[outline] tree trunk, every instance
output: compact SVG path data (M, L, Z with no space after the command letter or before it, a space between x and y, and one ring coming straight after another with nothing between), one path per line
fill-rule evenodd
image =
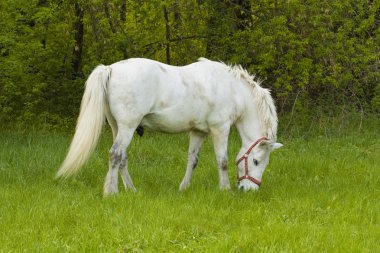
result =
M251 5L249 0L235 0L231 2L236 5L234 7L234 12L237 20L236 21L236 28L239 30L244 30L251 26L252 25L251 10Z
M165 21L166 33L166 63L169 64L170 64L170 28L168 15L168 11L165 5L163 8Z
M73 51L72 67L73 71L73 76L74 78L81 75L81 70L82 54L83 46L84 26L83 19L84 15L84 11L78 3L76 2L74 5L75 22L74 23L74 35L75 43Z
M212 0L214 1L210 1L210 9L213 13L209 17L207 21L207 37L205 57L210 58L218 57L219 59L226 60L226 50L224 50L226 45L224 39L225 38L231 35L231 31L228 27L227 30L225 24L231 22L231 16L229 4L227 1Z
M123 2L120 9L120 19L122 22L121 26L123 30L125 29L124 26L126 22L126 13L127 9L126 6L126 2ZM127 35L125 31L124 33L125 35L125 39L123 43L122 42L122 47L123 55L124 59L128 59L129 57L128 45L128 41L127 39L128 33Z
M120 13L120 20L124 22L126 21L126 4L124 1L122 5L121 4Z
M106 16L107 17L110 28L110 30L113 32L111 33L116 33L115 27L113 23L111 15L109 9L109 3L110 2L106 1L104 3L104 8Z
M176 0L173 4L172 8L174 15L174 21L173 23L174 31L177 32L180 30L181 18L182 18L181 16L180 7L179 9L180 4L178 0Z
M49 2L48 4L47 0L39 0L37 4L37 7L41 8L42 7L49 7ZM43 38L41 38L41 44L43 49L46 49L46 33L45 35L44 33ZM45 21L44 23L44 27L45 31L48 31L49 21Z

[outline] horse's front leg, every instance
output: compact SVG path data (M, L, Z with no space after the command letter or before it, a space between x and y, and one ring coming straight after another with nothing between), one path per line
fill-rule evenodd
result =
M211 131L212 141L213 139L214 149L215 153L217 162L219 177L219 188L222 190L227 190L231 189L227 170L228 161L227 154L228 140L229 132L229 128L224 128L226 129L214 129Z
M201 148L203 142L206 135L202 133L193 131L191 132L190 133L190 141L188 155L188 159L186 171L185 175L180 185L179 190L182 191L189 187L192 177L194 171L197 165L199 152Z

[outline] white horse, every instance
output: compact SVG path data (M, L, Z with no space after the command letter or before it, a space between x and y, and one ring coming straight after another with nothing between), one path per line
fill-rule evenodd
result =
M268 90L261 87L248 72L240 66L231 66L201 58L198 62L182 67L171 66L151 60L137 58L118 62L108 66L101 65L95 68L87 80L75 133L66 158L57 173L57 177L67 177L75 173L86 162L97 143L105 117L106 117L112 129L114 142L109 152L109 170L105 180L104 195L118 193L118 169L126 189L136 190L128 171L126 150L132 139L134 131L138 128L145 127L155 130L170 133L190 131L190 141L186 173L178 189L183 190L189 187L194 170L197 164L199 151L206 136L210 135L213 142L218 168L220 189L231 189L227 171L227 151L228 139L231 126L235 124L242 140L242 147L237 156L238 173L237 171L238 188L244 190L258 189L266 166L269 162L269 155L272 150L279 148L282 144L276 143L277 121L276 109Z

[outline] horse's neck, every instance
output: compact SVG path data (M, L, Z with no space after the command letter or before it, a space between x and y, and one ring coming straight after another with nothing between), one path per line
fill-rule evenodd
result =
M255 141L260 138L264 136L264 131L262 130L261 121L257 112L257 109L253 103L249 102L250 103L246 105L247 107L244 114L241 118L236 124L236 126L239 132L242 142L242 147L249 147Z

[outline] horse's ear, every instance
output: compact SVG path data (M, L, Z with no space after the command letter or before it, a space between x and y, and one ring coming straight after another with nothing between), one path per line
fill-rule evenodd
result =
M272 151L276 149L280 148L284 145L280 143L272 143L270 144L271 150Z
M263 149L265 149L269 151L272 151L279 148L283 146L283 144L279 143L271 142L267 140L265 141L260 142L259 147Z

